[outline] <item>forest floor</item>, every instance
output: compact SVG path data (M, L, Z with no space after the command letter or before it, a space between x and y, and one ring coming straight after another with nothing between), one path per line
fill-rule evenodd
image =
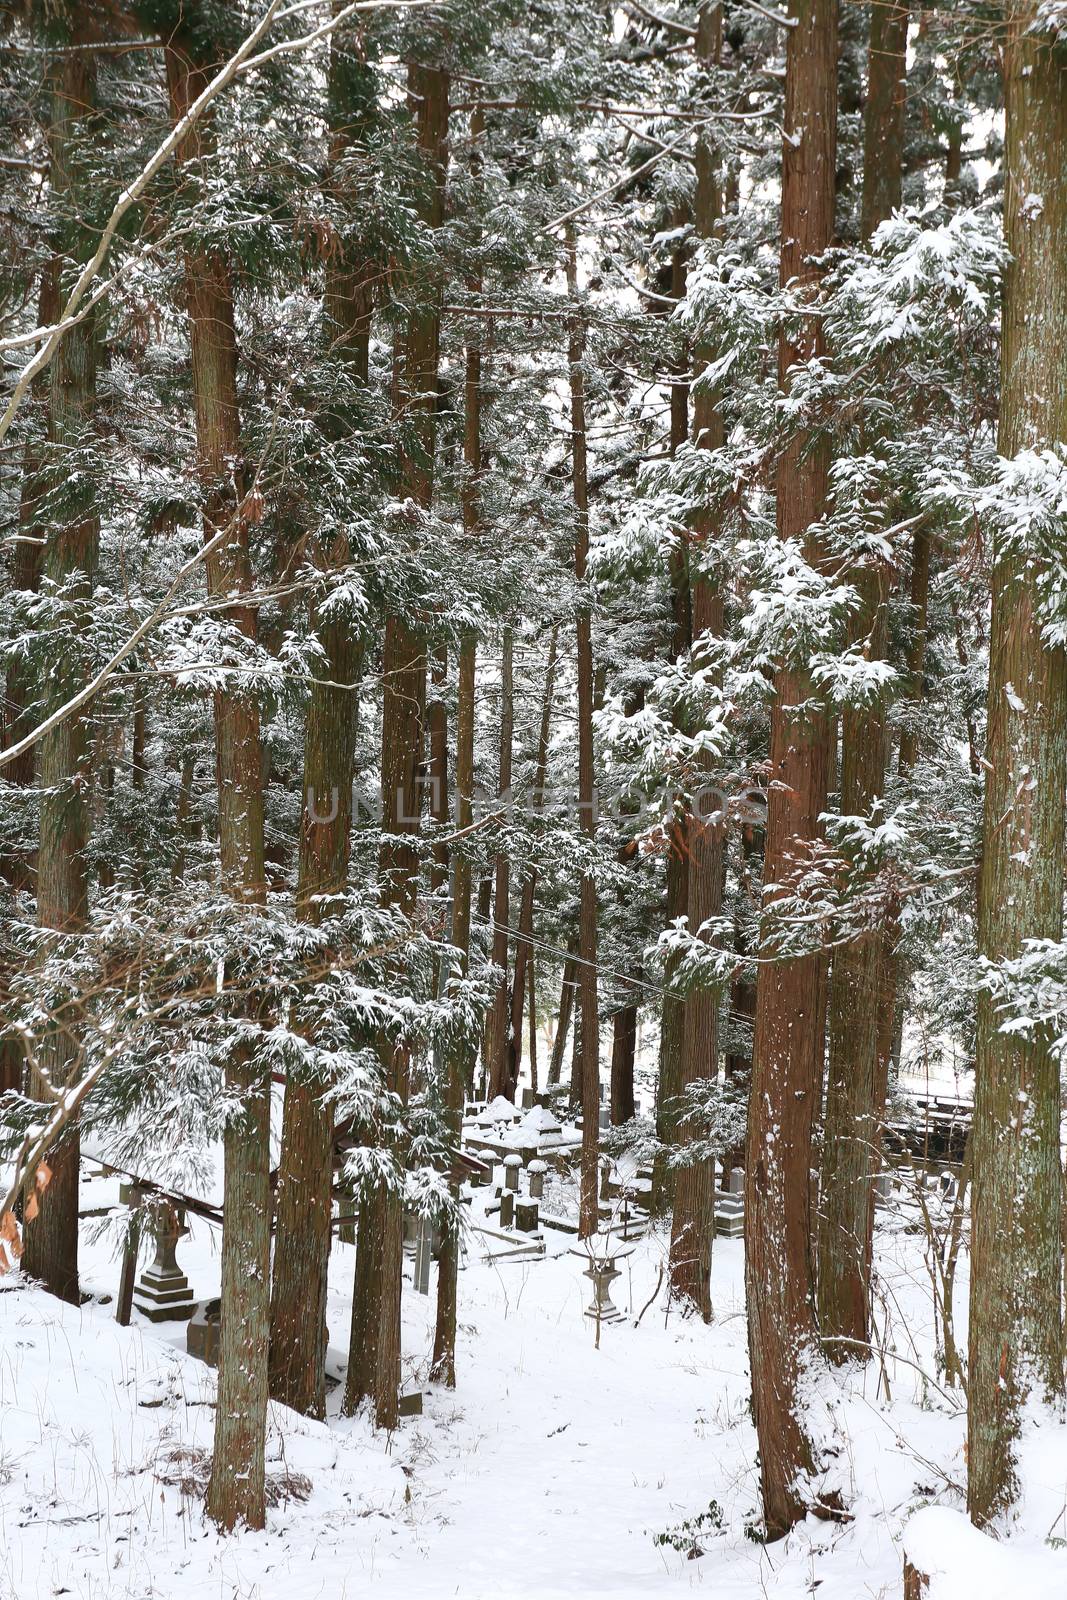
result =
M549 1232L547 1259L483 1261L476 1241L461 1277L457 1390L426 1390L425 1415L403 1422L391 1439L339 1414L341 1387L332 1388L326 1425L271 1406L268 1472L280 1496L264 1532L221 1538L205 1520L199 1495L212 1436L215 1374L184 1353L184 1324L116 1326L109 1303L67 1308L13 1274L0 1283L0 1597L156 1600L322 1600L580 1596L642 1596L705 1592L719 1599L862 1600L901 1595L901 1529L914 1510L929 1505L923 1548L949 1572L934 1581L929 1600L980 1600L1012 1591L1031 1600L1067 1595L1067 1461L1067 1429L1047 1425L1026 1439L1024 1516L1010 1550L972 1532L962 1521L965 1421L959 1392L939 1390L923 1238L883 1213L879 1237L880 1306L898 1355L815 1384L809 1413L834 1456L833 1480L854 1515L846 1526L810 1521L774 1547L757 1543L758 1473L748 1394L741 1241L715 1241L713 1325L666 1313L663 1285L650 1306L667 1246L657 1233L636 1244L612 1293L627 1320L600 1329L582 1315L590 1294L573 1238ZM404 1292L405 1380L425 1388L435 1307L431 1296ZM354 1249L339 1244L331 1261L330 1372L343 1373ZM217 1235L197 1221L178 1254L200 1297L218 1292ZM86 1223L82 1283L93 1296L114 1295L119 1270L108 1235L91 1239ZM88 1179L82 1206L111 1203L115 1180ZM966 1306L965 1267L956 1296Z

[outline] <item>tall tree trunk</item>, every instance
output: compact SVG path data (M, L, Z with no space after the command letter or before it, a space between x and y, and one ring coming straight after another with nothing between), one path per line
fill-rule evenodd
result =
M476 658L476 637L472 632L463 638L459 647L456 728L456 798L457 832L461 834L473 825ZM482 351L474 341L467 347L465 368L462 512L464 532L472 542L480 531L482 458L481 427ZM436 1381L455 1388L458 1275L461 1242L457 1223L445 1229L439 1259L435 1333L431 1374ZM469 967L472 894L470 861L461 848L454 856L453 879L452 944L460 953L464 974ZM464 1092L467 1064L455 1048L450 1056L446 1108L450 1144L457 1150L461 1142ZM472 138L479 139L485 130L481 112L472 117ZM454 1177L451 1184L452 1199L459 1205L459 1181Z
M269 1377L272 1398L308 1415L325 1417L326 1304L331 1233L334 1120L328 1082L316 1076L304 1079L289 1075L285 1088L271 1305ZM348 877L356 733L355 695L361 669L362 643L353 619L333 609L315 619L324 659L311 687L305 729L303 787L296 898L297 915L311 924L319 923L330 899L345 892ZM350 259L343 252L327 265L324 304L330 348L360 384L368 383L374 264ZM335 33L331 40L328 92L334 167L349 153L373 88L373 74L354 58L354 48ZM331 549L313 549L323 572L343 570L349 558L348 541L340 536Z
M447 707L445 697L448 679L448 655L446 646L440 646L433 653L426 718L427 746L427 776L429 787L428 809L431 820L439 828L444 828L449 819ZM431 892L440 897L447 887L449 876L449 852L447 844L439 841L434 845L430 877Z
M578 942L576 933L569 941L562 975L559 1007L548 1076L549 1088L560 1085L565 1051L578 983L578 967L576 959Z
M634 1078L636 1054L638 1007L634 1004L621 1007L613 1017L613 1039L611 1065L611 1095L610 1106L612 1126L620 1126L632 1119L636 1114Z
M709 1322L712 1312L710 1281L714 1218L714 1161L704 1157L681 1166L676 1177L669 1260L672 1291ZM724 876L724 822L718 802L700 788L701 776L710 770L710 759L705 753L697 762L694 793L690 798L686 830L688 867L688 931L706 944L712 938L705 925L721 914ZM687 995L683 1012L680 1090L685 1091L698 1082L717 1079L719 987L701 983ZM693 519L690 579L695 664L704 653L700 641L719 638L723 631L723 604L719 583L699 572L700 552L714 540L718 527L715 511L706 507ZM723 209L718 153L709 133L703 132L697 141L694 223L698 236L713 239ZM716 393L697 387L694 402L694 434L698 449L717 450L724 443L725 431ZM700 10L696 43L698 57L706 67L713 67L721 51L722 15L720 4L705 4ZM678 1130L678 1144L683 1147L705 1137L707 1130L689 1117ZM706 364L706 352L696 351L698 363Z
M887 1065L881 1021L892 976L891 958L881 934L871 933L835 951L830 981L828 1074L820 1189L818 1265L818 1304L820 1327L831 1360L847 1362L868 1339L873 1218L873 1180L878 1157ZM864 126L862 229L865 238L899 206L901 195L908 12L906 6L893 4L872 9ZM841 814L866 816L884 794L887 733L882 707L845 710L842 722ZM879 570L861 566L850 575L861 596L852 642L865 644L867 657L882 660L886 651L887 576Z
M507 849L502 849L496 856L493 913L492 961L503 973L493 996L489 1020L489 1098L501 1096L514 1101L516 1085L511 1069L515 1053L509 1048L510 1014L508 983L508 961L510 910L510 863ZM512 776L514 717L513 678L513 631L509 624L502 632L499 767L498 792L502 810L510 807Z
M758 984L745 1183L746 1284L753 1408L759 1444L765 1525L770 1539L783 1535L807 1510L802 1482L812 1467L812 1448L800 1414L798 1386L802 1363L814 1347L810 1176L813 1122L822 1080L825 1008L825 960L816 954L778 963L772 981ZM781 282L812 299L818 293L818 271L811 260L830 245L834 226L837 28L836 0L790 0L786 66L785 136L783 146ZM777 672L771 722L770 778L765 857L765 884L779 883L787 873L790 856L818 837L826 799L828 756L827 719L823 713L797 710L812 698L809 674L782 666ZM795 436L786 445L778 462L777 521L779 537L804 539L810 560L821 555L809 531L824 511L829 456L825 444ZM817 317L803 319L794 341L784 329L779 343L779 384L785 390L791 365L818 353L822 345Z
M382 902L413 914L418 892L418 854L410 839L418 832L420 808L419 782L426 700L426 653L422 636L406 617L387 617L383 649L382 778L383 835L379 861ZM382 1181L362 1197L357 1252L349 1362L344 1403L347 1413L355 1410L366 1395L372 1398L377 1426L392 1430L398 1421L403 1220L400 1188ZM402 367L402 402L414 428L415 439L402 464L402 490L419 509L428 510L433 497L440 328L440 288L436 283L409 317ZM409 101L423 170L418 202L421 219L431 229L439 229L444 217L449 88L447 71L413 62L408 69ZM407 1046L381 1042L387 1086L403 1100L407 1098L409 1065Z
M268 1390L269 1293L271 1202L269 1174L269 1080L251 1051L233 1053L226 1069L227 1090L241 1106L226 1124L224 1139L224 1204L220 1343L213 1461L207 1496L207 1513L223 1528L263 1526L265 1518L265 1443ZM247 517L235 494L235 466L241 459L234 310L229 267L221 256L196 249L185 257L185 288L190 330L192 383L196 416L198 467L203 487L205 536L210 539L225 529L227 538L206 558L209 595L235 601L222 615L252 638L255 632L255 610L240 604L239 595L252 586ZM237 901L252 905L265 904L263 769L258 705L242 688L225 687L214 694L220 856L223 887ZM172 35L166 47L167 79L173 117L179 120L206 85L211 72L197 64L186 42ZM199 162L211 149L203 122L182 142L180 162Z
M24 448L17 538L9 566L9 584L11 591L35 593L39 587L44 554L45 526L42 516L42 501L48 486L45 441L41 434L47 426L48 377L42 373L33 385L34 416L29 419L32 431ZM5 749L19 742L33 727L34 674L28 663L15 657L8 666L3 706L3 743ZM0 878L15 892L33 892L37 852L18 848L0 859ZM24 1053L20 1039L13 1033L0 1033L0 1093L23 1088ZM43 268L39 293L37 326L47 326L59 319L58 263L52 261ZM4 782L29 796L35 777L35 751L31 747L4 768ZM5 993L0 992L0 1016L9 1016Z
M913 537L909 599L912 611L912 635L907 657L908 679L908 698L913 707L908 726L902 731L898 756L898 773L905 778L914 768L919 755L918 706L923 697L923 676L925 668L928 631L928 611L931 556L931 541L928 528L918 528Z
M685 1001L671 992L678 959L670 955L665 962L656 1104L656 1136L662 1148L654 1159L652 1209L656 1215L665 1215L673 1203L676 1176L667 1155L677 1141L678 1118L677 1103L682 1084L685 1019ZM668 854L666 880L666 926L688 915L688 817L683 799L678 795L673 802L671 823L668 828ZM672 625L669 656L676 663L692 646L692 612L687 541L680 537L670 559ZM678 381L671 385L670 450L672 455L688 441L688 383ZM676 250L672 261L671 296L679 302L685 293L687 275L685 253ZM690 219L683 209L677 220L682 225Z
M893 988L893 962L886 934L879 929L837 949L833 957L829 995L828 1068L819 1204L818 1315L827 1355L836 1362L852 1361L868 1340L874 1212L873 1186L879 1160L888 1063L884 1012ZM864 131L862 226L865 239L901 202L908 7L891 3L872 9ZM846 708L842 719L841 814L867 816L884 795L888 740L884 708L878 703L869 708ZM859 565L849 575L861 598L854 622L853 643L862 644L869 659L884 659L887 647L888 574L879 566Z
M710 1282L714 1219L714 1161L703 1157L679 1167L675 1181L670 1252L671 1290L709 1322L712 1314ZM724 822L719 809L698 792L692 798L687 821L689 931L707 944L711 938L704 925L721 914L724 870ZM719 987L702 984L689 991L683 1009L681 1093L700 1081L715 1080L718 1072L718 1035ZM721 635L723 626L722 602L718 587L701 578L693 584L694 633ZM707 1132L700 1122L687 1117L675 1136L680 1149L705 1137Z
M577 647L578 794L581 828L592 847L597 828L595 801L593 737L594 680L591 601L586 593L589 529L584 359L586 350L584 317L577 305L577 258L573 229L566 238L566 266L568 287L574 309L570 320L569 359L572 448L572 483L575 512L574 568L578 599L576 623ZM592 872L584 873L581 880L578 940L578 995L581 1023L581 1090L582 1128L579 1238L589 1238L597 1232L599 1216L598 1158L599 1154L599 1036L597 971L598 949L598 915L596 882Z
M738 1047L731 1049L725 1057L725 1071L727 1078L736 1078L750 1071L752 1057L751 1034L755 1017L757 982L743 971L731 981L729 1004L731 1031ZM741 887L743 893L754 896L762 873L763 829L753 822L745 822L740 829ZM739 918L735 923L734 936L735 953L742 956L750 954L750 942L742 922ZM743 1161L744 1151L734 1152Z
M656 1106L656 1136L661 1148L657 1153L653 1168L652 1209L655 1215L666 1215L673 1203L676 1175L667 1162L669 1150L677 1143L678 1114L677 1105L681 1087L685 1021L685 1000L671 992L679 959L672 955L665 961ZM668 927L688 915L689 890L688 819L684 806L676 799L668 829L668 847L666 873L666 923Z
M517 1084L521 1063L522 1023L528 971L533 982L533 950L532 941L537 874L535 868L530 868L524 880L518 920L511 1002L511 1035L513 1050L511 1074ZM558 629L553 626L550 636L540 723L530 802L531 812L536 815L542 810L546 780L558 651Z
M1012 1504L1018 1491L1014 1450L1028 1391L1063 1396L1062 1271L1059 1068L1049 1029L1025 1037L1004 1032L992 996L979 997L974 1121L968 1403L968 1504L972 1519L981 1525ZM1067 782L1067 655L1042 640L1038 591L1044 575L1039 555L997 532L994 537L983 839L978 902L978 952L993 965L1020 956L1026 939L1061 939L1064 865L1064 793ZM1004 66L1006 98L1005 233L1011 260L1004 282L1000 454L1009 460L1026 450L1054 449L1067 435L1067 350L1062 333L1067 313L1067 199L1062 180L1067 151L1067 65L1048 31L1037 31L1033 0L1025 0L1010 12Z
M536 986L536 961L531 950L527 963L528 1014L529 1038L529 1048L531 1091L535 1096L538 1092L538 1058L537 1035Z
M871 6L867 93L864 111L863 185L861 208L861 233L868 240L878 225L901 206L906 80L906 54L909 18L908 4L900 0L889 0Z
M47 528L42 515L42 501L48 489L47 450L44 435L48 427L49 381L47 373L39 374L32 387L33 415L27 419L32 430L24 448L17 538L9 565L9 588L16 592L37 592L43 567ZM3 711L3 739L5 748L21 741L32 729L31 703L35 690L34 673L28 662L16 657L8 665ZM60 318L59 263L53 259L42 268L37 311L37 326L50 326ZM16 891L33 888L32 855L22 852L0 860L0 876ZM2 769L5 784L29 791L34 782L36 751L31 747Z
M67 717L42 738L39 751L40 823L36 888L39 926L66 935L79 933L87 923L89 896L87 852L90 826L91 761L89 747L90 714L85 708ZM23 1269L59 1297L78 1304L78 1227L79 1133L74 1122L46 1156L52 1176L36 1217L25 1228ZM53 360L49 381L48 484L57 490L70 468L69 458L85 447L93 426L96 399L97 327L93 312L68 331ZM50 175L59 206L76 208L85 183L84 146L96 108L96 63L92 51L74 49L60 57L52 70ZM81 492L65 523L48 529L43 561L43 573L53 584L67 586L71 601L84 603L92 593L99 542L99 523L92 488ZM75 1072L79 1051L76 1009L71 1008L65 1021L50 1028L39 1045L40 1069L31 1067L26 1088L32 1098L49 1102ZM72 649L61 647L50 662L42 709L46 717L80 688L79 644L72 628ZM73 221L66 221L62 243L67 266L79 263L92 248L90 237ZM74 46L90 42L84 23L71 30Z
M869 1336L870 1286L873 1234L873 1184L879 1158L888 1061L883 998L890 976L890 958L880 928L839 946L834 952L829 989L828 1064L818 1220L818 1309L820 1330L829 1359L843 1363L856 1358ZM885 786L886 725L883 709L846 707L842 718L841 815L867 816L882 799ZM871 658L882 659L885 655L887 587L883 573L869 570L852 578L862 597L859 617Z

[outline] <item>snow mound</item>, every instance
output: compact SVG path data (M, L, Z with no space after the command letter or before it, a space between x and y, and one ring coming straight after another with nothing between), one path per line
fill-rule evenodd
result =
M944 1507L929 1506L913 1514L904 1532L904 1550L915 1569L929 1578L928 1600L1002 1600L1009 1594L1020 1594L1031 1600L1049 1600L1067 1593L1067 1568L1062 1553L1031 1548L1023 1549L1012 1542L1000 1543L974 1526L963 1512Z
M514 1104L502 1095L498 1095L489 1103L484 1111L477 1117L478 1126L491 1126L504 1122L513 1122L519 1117L520 1113Z
M517 1145L536 1144L539 1149L553 1148L563 1143L561 1124L551 1111L546 1108L538 1106L529 1110L510 1136L510 1142Z

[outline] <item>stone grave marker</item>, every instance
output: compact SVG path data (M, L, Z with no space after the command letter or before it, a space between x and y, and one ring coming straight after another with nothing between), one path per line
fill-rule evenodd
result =
M155 1203L148 1213L149 1224L155 1244L155 1259L137 1281L133 1291L133 1303L137 1310L154 1322L173 1320L189 1320L197 1309L188 1279L176 1262L176 1249L179 1236L188 1231L176 1206L169 1201Z

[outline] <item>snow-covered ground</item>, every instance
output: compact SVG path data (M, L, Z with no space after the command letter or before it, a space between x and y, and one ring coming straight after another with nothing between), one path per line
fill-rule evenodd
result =
M390 1440L338 1415L338 1387L325 1426L272 1406L268 1471L281 1494L308 1479L310 1493L274 1506L265 1532L221 1538L206 1521L194 1491L212 1436L214 1373L184 1354L184 1325L116 1327L112 1305L63 1306L14 1275L0 1281L0 1596L220 1600L464 1597L646 1596L705 1591L720 1600L765 1596L852 1600L901 1595L902 1527L917 1507L942 1506L915 1529L925 1554L952 1569L932 1585L931 1600L969 1600L1014 1591L1030 1600L1067 1595L1067 1554L1046 1541L1067 1537L1067 1430L1047 1426L1028 1445L1022 1526L1009 1551L962 1527L964 1417L959 1397L936 1387L922 1237L887 1225L879 1240L882 1298L901 1357L821 1383L811 1409L822 1435L836 1443L835 1477L855 1516L847 1526L810 1522L775 1547L763 1547L746 1532L759 1519L755 1437L748 1414L741 1243L715 1241L715 1323L709 1327L665 1312L662 1237L638 1242L612 1292L629 1320L600 1330L582 1315L590 1293L571 1237L549 1234L547 1259L483 1261L477 1234L461 1281L459 1387L427 1392L425 1415L405 1422ZM354 1250L339 1244L332 1259L330 1370L343 1371ZM405 1377L425 1385L434 1300L405 1292ZM199 1296L218 1292L217 1236L196 1221L179 1254ZM119 1270L106 1240L84 1246L84 1286L95 1295L114 1294ZM85 1183L85 1207L113 1199L113 1179ZM692 1541L673 1531L706 1514Z

